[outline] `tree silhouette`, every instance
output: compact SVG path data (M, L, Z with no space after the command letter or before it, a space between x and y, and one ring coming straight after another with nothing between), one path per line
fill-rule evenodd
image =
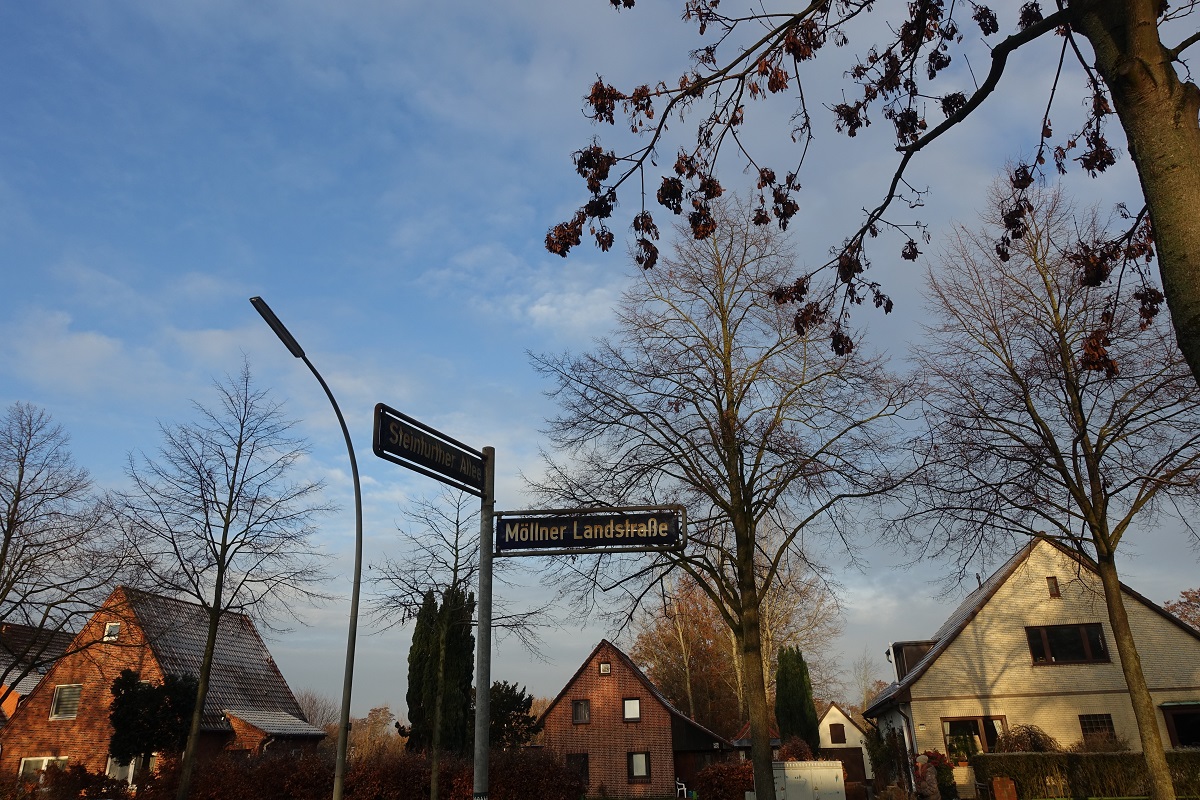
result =
M917 222L889 215L893 205L920 206L924 192L913 183L911 163L950 131L966 125L1003 81L1021 81L1017 65L1038 43L1058 37L1058 64L1048 96L1032 99L1024 149L1032 155L1012 169L1004 228L996 238L1002 249L1021 237L1030 208L1026 193L1052 161L1058 174L1075 164L1095 177L1115 163L1119 151L1109 140L1107 124L1114 115L1124 131L1146 204L1125 232L1096 249L1072 248L1072 262L1090 280L1104 281L1116 265L1149 256L1147 219L1177 337L1194 377L1200 382L1200 242L1193 215L1200 206L1200 93L1181 58L1200 38L1189 19L1196 3L1169 4L1158 0L1064 0L1045 10L1038 0L1002 3L997 10L976 1L915 0L881 7L872 0L818 0L743 10L715 0L684 0L683 17L697 26L700 40L686 72L622 90L598 78L585 96L585 111L595 122L613 124L623 115L633 142L608 150L596 138L574 154L575 169L586 184L588 199L571 218L549 229L546 249L564 256L589 232L603 251L616 242L609 224L627 183L642 196L630 223L638 262L649 269L658 261L659 226L645 196L686 221L696 238L708 237L714 229L713 201L725 191L716 174L725 151L754 179L758 195L757 224L787 226L801 209L801 190L820 155L818 131L825 125L854 138L880 116L893 128L896 166L840 243L830 242L830 258L819 267L804 271L776 296L796 305L795 324L804 331L822 320L833 320L828 335L838 353L853 345L847 330L849 308L866 300L889 311L893 301L867 275L871 240L889 230L900 233L899 258L915 261L928 234ZM782 100L791 122L778 127L786 142L782 165L766 163L752 120L771 117L764 108L771 99ZM1066 127L1053 125L1051 111L1072 76L1085 87L1083 118ZM698 116L696 139L682 141L672 158L671 125ZM836 52L852 44L856 56L846 67ZM636 0L609 0L615 9L633 9ZM825 286L815 282L819 271L832 276ZM971 61L989 66L976 74Z
M1135 296L1125 296L1121 302L1082 283L1057 242L1103 240L1103 226L1094 216L1077 214L1059 192L1033 193L1029 229L1005 261L992 246L993 231L1003 225L1002 201L994 204L988 229L959 232L928 279L933 315L927 344L917 349L917 359L929 388L924 392L927 429L915 443L925 467L913 484L912 544L965 572L967 565L992 553L1011 552L1015 535L1049 539L1064 545L1100 576L1110 625L1133 707L1155 799L1174 797L1154 707L1126 612L1116 559L1128 534L1161 509L1194 507L1200 496L1200 392L1168 330L1142 314ZM1102 360L1108 366L1090 369L1088 359Z

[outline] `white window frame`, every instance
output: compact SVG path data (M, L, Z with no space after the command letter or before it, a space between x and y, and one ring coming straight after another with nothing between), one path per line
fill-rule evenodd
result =
M69 720L77 718L78 714L78 710L81 704L82 684L64 684L55 686L50 712L50 720ZM61 696L65 690L71 690L76 689L74 704L74 710L70 713L63 713L60 709Z
M18 773L19 780L29 780L36 776L40 785L43 778L43 772L47 766L54 765L65 770L68 759L66 756L49 756L41 757L21 758ZM30 769L35 762L38 762L38 767Z
M627 722L641 721L641 713L640 698L623 698L623 720Z
M137 757L127 765L120 765L115 758L109 755L105 773L108 777L123 781L130 785L134 785L134 777L142 769L142 757ZM149 768L152 772L156 765L157 756L152 754L149 761Z
M121 622L111 622L106 623L103 638L103 642L110 642L117 641L119 637L121 628Z

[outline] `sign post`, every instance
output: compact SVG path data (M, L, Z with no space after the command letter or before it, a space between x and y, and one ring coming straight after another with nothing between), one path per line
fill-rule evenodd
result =
M478 610L475 727L474 751L473 800L487 800L489 792L488 767L490 748L490 670L492 602L492 564L491 537L494 511L495 449L486 446L483 450L484 462L484 492L481 506L480 529Z
M477 637L476 696L473 792L473 800L487 800L489 791L488 768L490 745L490 677L492 594L492 557L491 540L493 524L495 471L495 449L489 446L477 451L398 411L380 403L375 407L373 449L377 456L415 471L481 498L479 583L477 601L478 616Z

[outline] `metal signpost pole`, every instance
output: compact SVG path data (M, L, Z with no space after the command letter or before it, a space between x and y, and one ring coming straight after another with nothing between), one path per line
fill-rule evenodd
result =
M491 650L493 517L495 505L495 448L485 446L482 451L485 459L484 492L481 504L479 566L477 649L473 800L487 800L489 791L488 768L490 745L490 672Z

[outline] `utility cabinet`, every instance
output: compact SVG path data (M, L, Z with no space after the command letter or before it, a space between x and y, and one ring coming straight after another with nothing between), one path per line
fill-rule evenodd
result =
M774 762L775 787L777 800L846 800L842 763L835 761L808 761L804 762ZM746 800L754 800L755 792L746 792Z

